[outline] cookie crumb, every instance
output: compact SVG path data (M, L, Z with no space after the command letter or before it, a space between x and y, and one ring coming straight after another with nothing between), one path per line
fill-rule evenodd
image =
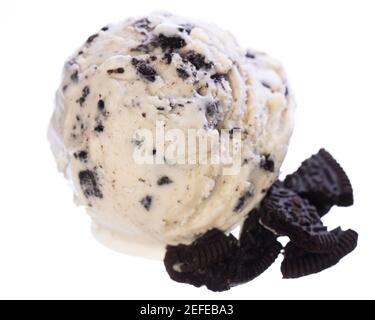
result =
M184 80L188 79L190 76L189 74L185 69L181 68L176 68L177 73L180 78Z
M157 182L157 185L161 186L164 185L172 184L173 182L168 176L164 176L160 178L159 178Z
M88 44L91 44L99 35L100 34L95 34L91 36L87 39L86 43Z
M156 80L157 72L149 65L144 61L143 60L139 60L135 58L132 58L132 64L140 75L141 75L146 79L151 82L153 82Z
M140 201L141 205L148 211L150 210L152 203L153 199L152 196L148 195L146 196L142 199Z
M273 159L272 159L270 154L267 154L263 156L260 163L260 167L266 171L273 172L274 172L275 168L275 165Z

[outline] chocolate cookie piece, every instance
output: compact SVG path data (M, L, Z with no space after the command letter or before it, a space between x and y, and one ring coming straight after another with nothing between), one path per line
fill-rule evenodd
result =
M97 105L98 109L100 112L104 112L105 108L105 103L103 99L99 99Z
M153 30L153 27L151 25L151 21L147 18L143 18L134 22L134 27L138 29L143 29L149 32Z
M160 177L157 181L157 185L159 186L168 185L173 183L173 179L172 181L168 176L164 176Z
M232 250L232 255L219 263L215 264L206 271L206 278L205 283L208 289L215 291L223 291L240 284L248 282L254 279L260 275L270 267L274 263L282 249L282 245L277 240L276 236L271 232L260 225L259 220L260 214L259 210L253 210L249 215L242 227L240 235L240 247L236 250Z
M178 35L174 36L166 36L162 34L160 34L154 44L155 46L160 47L164 50L169 50L171 51L182 48L186 46L186 41Z
M265 226L279 235L288 236L294 244L310 252L320 253L332 251L335 247L337 243L337 238L335 233L329 232L322 222L316 208L309 204L307 200L303 199L293 191L284 187L282 183L277 181L270 189L262 203L261 212L261 223Z
M194 29L194 26L190 24L182 24L178 29L179 32L186 32L189 36L191 33L192 29Z
M224 260L231 256L238 246L238 242L236 238L231 235L227 236L222 232L216 229L212 229L193 243L189 248L186 253L184 265L181 267L183 271L187 271L191 270L200 269L207 267Z
M99 38L99 34L94 34L90 36L86 41L87 44L91 44L98 36Z
M166 52L168 53L165 53L162 59L164 62L165 60L165 63L169 65L170 64L171 64L173 57L173 53L172 53Z
M281 266L281 271L283 275L283 278L298 278L320 272L337 264L340 260L351 252L356 248L358 239L358 234L352 230L343 231L339 228L333 231L338 237L338 243L336 247L332 252L323 254L310 253L296 246L290 241L285 248L284 259Z
M177 282L189 284L197 287L206 286L209 290L219 292L229 290L232 286L232 282L236 272L236 260L229 258L208 267L194 270L186 272L182 272L180 263L177 262L180 261L182 252L176 247L171 248L167 246L167 253L164 260L167 271L171 279Z
M86 198L94 197L99 198L103 198L103 194L99 188L97 176L95 172L90 170L84 170L79 172L78 176L81 188Z
M94 131L95 131L99 133L103 132L105 128L104 127L101 123L99 123L95 126Z
M227 236L222 232L216 229L209 231L190 245L168 246L164 261L167 272L172 279L178 282L187 283L199 287L205 284L210 290L217 291L229 290L232 278L235 272L229 273L230 269L234 270L235 265L233 257L235 256L238 248L238 241L231 235Z
M218 83L225 79L225 74L215 73L217 74L213 74L210 78L213 80L214 80L215 83Z
M196 69L197 70L204 69L208 69L212 68L213 64L212 62L206 62L206 57L201 54L193 51L189 51L184 57L183 60L186 61L190 62Z
M243 192L240 197L237 201L236 205L233 210L234 212L238 212L242 210L249 200L253 195L253 194L250 190L246 190L248 191Z
M140 204L148 211L150 211L151 206L153 201L153 197L149 195L146 195L145 197L140 200Z
M71 74L70 78L73 82L77 83L79 80L79 74L78 70L76 70Z
M273 172L275 171L275 164L273 160L272 159L270 154L267 154L263 156L260 163L260 167L266 171Z
M76 158L74 159L79 159L81 161L86 163L88 158L88 152L84 150L77 152L72 155Z
M224 233L217 229L212 229L196 240L191 245L182 247L180 245L180 268L182 272L188 272L208 267L214 264L222 261L231 256L236 249L238 245L237 239L231 235L227 236Z
M250 281L257 277L271 266L278 256L283 246L278 242L275 234L265 228L259 223L260 213L258 209L254 209L249 215L242 227L240 235L240 254L241 258L237 260L236 275L234 282L238 284Z
M188 72L183 68L176 68L177 75L182 79L185 80L189 78L190 76Z
M236 273L234 278L232 281L232 286L242 284L253 280L259 276L271 266L275 261L280 253L282 249L282 245L277 241L268 244L260 250L254 256L254 252L250 252L246 249L241 247L240 251L241 253L241 257L236 263Z
M259 250L266 245L273 243L277 240L277 236L272 232L263 227L259 222L260 218L260 209L253 209L249 214L247 218L243 224L241 228L240 237L240 243L242 248L249 248L249 250L253 251L256 256Z
M232 257L226 259L206 269L205 284L208 289L212 291L219 292L230 290L235 284L235 280L237 276L238 262L240 258L240 250L237 250Z
M121 67L115 69L111 69L107 70L108 75L115 74L123 74L125 71L125 69Z
M156 80L157 72L148 64L143 60L139 60L135 58L132 58L132 64L135 68L138 73L146 79L151 82L153 82Z
M181 265L185 259L184 255L188 246L184 245L180 245L176 246L167 246L166 251L164 259L164 264L167 272L172 280L181 283L187 283L199 287L204 284L205 274L203 270L201 274L199 270L195 272L182 272Z
M82 93L81 97L80 97L75 101L80 104L81 108L83 106L86 100L86 99L90 93L90 88L87 86L86 86L82 89Z
M324 216L330 209L333 205L342 206L351 206L353 203L353 190L349 179L342 168L332 156L332 155L322 148L317 154L304 161L296 172L286 177L284 183L286 187L293 190L316 207L320 216Z

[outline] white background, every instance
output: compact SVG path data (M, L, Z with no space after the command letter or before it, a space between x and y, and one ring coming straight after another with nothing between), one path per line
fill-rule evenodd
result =
M273 1L217 1L192 0L70 1L8 1L0 1L0 192L0 298L19 298L178 299L199 298L234 299L375 298L375 250L374 173L372 169L374 158L375 41L375 6L373 0ZM294 171L303 159L324 146L339 160L350 176L355 190L355 206L348 208L334 208L324 221L332 228L339 226L356 229L361 234L358 249L335 267L319 274L297 280L282 280L279 270L280 259L264 274L252 282L219 294L170 281L161 262L126 256L109 250L95 241L90 232L90 222L83 209L75 207L72 200L72 193L62 176L58 174L46 138L47 125L53 109L54 92L58 85L63 64L70 53L100 27L133 15L145 14L154 10L164 10L216 23L234 33L242 45L265 51L283 61L289 75L299 105L295 132L283 170L283 174Z

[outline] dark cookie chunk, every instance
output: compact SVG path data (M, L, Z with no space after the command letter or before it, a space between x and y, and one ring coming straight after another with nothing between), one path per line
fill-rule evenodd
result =
M270 90L272 90L271 84L270 86L268 83L265 82L262 82L262 85L266 88Z
M259 212L254 210L246 221L242 229L241 236L241 246L239 246L237 239L231 235L227 236L222 232L215 229L208 232L194 242L191 246L181 245L167 248L167 253L164 261L167 271L172 279L179 282L188 283L198 287L205 285L212 291L225 291L238 284L250 281L258 276L266 270L276 259L282 248L281 244L276 240L276 236L271 232L263 228L259 223Z
M99 198L103 198L103 195L98 186L97 178L95 173L93 171L87 170L83 170L85 171L80 171L78 176L79 178L80 185L84 194L86 198L95 197Z
M284 94L286 98L289 96L289 87L287 86L286 85Z
M260 215L259 210L255 209L249 215L242 227L240 237L240 243L241 247L240 252L241 259L238 259L236 275L234 282L238 284L250 281L257 277L269 268L277 258L283 246L277 241L277 237L271 232L260 225L259 220Z
M237 278L238 270L238 262L241 258L241 252L239 248L238 248L233 252L232 256L206 269L205 285L210 291L220 292L229 290L238 283L235 282Z
M85 86L82 91L82 95L81 96L76 102L80 104L81 108L85 102L87 97L90 93L90 88L87 86Z
M125 69L121 67L115 69L111 69L107 70L107 72L109 75L114 74L123 74L125 71Z
M250 281L257 277L270 267L282 250L282 246L277 240L277 235L287 235L291 240L285 248L281 270L284 278L295 278L319 272L336 264L345 256L357 247L358 235L355 231L349 230L344 232L339 228L329 232L322 223L315 207L307 200L288 188L278 180L270 189L261 204L259 209L254 209L244 223L238 241L231 235L227 236L222 232L215 229L208 232L199 238L190 245L168 246L164 262L169 275L173 280L184 283L188 283L198 287L205 285L209 289L215 291L229 290L233 286ZM242 194L234 210L239 211L244 207L248 199L252 194L248 191ZM332 165L328 168L337 174L337 163L325 154L323 154L323 170L327 164ZM265 164L266 170L274 171L273 165ZM265 155L264 159L268 161L270 157ZM310 167L305 162L302 166ZM329 174L324 172L326 178ZM338 179L330 182L335 183Z
M191 244L186 251L184 256L185 260L182 262L181 269L184 272L188 271L192 271L205 268L214 264L222 261L231 256L233 252L236 248L238 244L238 240L231 235L227 236L221 231L216 229L212 229L196 240Z
M157 72L149 65L144 61L143 60L139 60L135 58L132 59L132 64L140 75L141 75L146 79L149 81L153 82L156 80Z
M76 159L78 159L83 162L87 162L88 158L88 152L83 150L73 154Z
M230 139L233 139L234 134L237 130L237 132L241 132L241 129L237 127L235 127L229 130L229 135ZM247 159L244 160L248 161Z
M257 258L253 258L251 254L248 257L248 252L241 247L240 252L241 257L236 263L236 271L235 276L232 281L232 286L242 284L253 280L259 276L267 270L276 260L282 249L282 245L277 241L263 248L259 253Z
M105 104L104 100L101 99L99 100L97 105L100 112L103 112L105 109Z
M88 38L86 42L87 44L91 44L99 35L100 34L96 34L92 35Z
M247 58L252 59L256 59L256 55L254 53L248 52L247 51L246 56Z
M338 239L338 243L336 247L332 252L323 254L310 253L296 246L290 241L285 248L284 259L281 266L281 271L283 275L283 278L298 278L320 272L337 264L340 260L351 252L356 248L358 239L358 234L352 230L343 231L339 228L333 231L336 234Z
M277 239L277 236L272 232L263 227L259 222L260 218L260 213L259 209L253 209L249 214L247 218L241 227L240 238L241 247L246 248L253 250L257 255L257 251L261 249L266 245L273 242Z
M162 60L166 62L166 64L169 64L167 65L171 64L173 55L173 53L165 53L162 59Z
M197 287L204 285L205 271L201 271L197 270L196 272L182 272L181 267L182 261L184 261L184 256L187 246L185 245L180 245L176 246L167 246L166 251L164 259L164 264L167 272L172 280L181 283L187 283Z
M136 27L138 29L143 29L147 31L152 31L151 22L150 20L146 18L141 18L143 19L138 20L134 23L134 27Z
M77 69L76 71L75 71L71 74L70 79L74 82L78 82L79 78L79 73Z
M342 168L332 156L332 155L322 148L317 154L304 161L298 170L294 173L286 177L284 184L286 187L292 189L302 197L306 199L317 208L320 216L324 216L330 209L333 205L342 206L349 206L353 204L353 190L348 177Z
M234 212L238 212L242 210L247 203L248 201L253 195L251 191L248 190L244 192L238 200L236 204L236 205L233 210Z
M146 196L142 199L140 201L141 205L148 211L150 210L152 203L153 199L152 196L148 195Z
M189 74L185 69L181 68L176 68L177 73L180 78L184 80L188 79L190 76Z
M310 252L320 253L332 251L337 243L337 238L335 234L328 231L321 221L316 209L306 200L301 198L293 191L285 188L281 182L276 182L270 189L262 203L261 212L261 223L268 228L280 235L288 236L293 243L302 248Z
M275 168L275 165L273 160L272 159L270 154L268 154L263 156L260 163L260 167L265 170L270 172L274 172Z
M213 65L212 62L207 62L205 61L205 57L201 54L197 53L193 51L190 51L183 57L184 61L187 61L194 65L197 70L204 69L208 69L212 68Z
M173 181L167 176L163 176L159 178L157 182L157 183L159 186L166 185L173 183Z
M238 247L238 241L231 235L227 236L222 232L216 229L209 231L190 245L168 246L164 261L168 273L173 280L184 283L188 283L198 287L206 285L208 289L215 291L221 291L230 289L231 280L235 275L234 263L231 263L232 257L236 255ZM231 268L233 272L229 272Z
M213 75L212 74L211 79L213 79L215 83L219 83L220 82L224 79L225 79L225 76L226 75L217 73Z
M182 38L178 36L172 36L168 37L162 34L160 34L157 39L155 43L156 46L160 46L163 50L173 50L180 49L186 46L186 41Z
M216 102L212 102L206 105L206 115L209 117L213 117L218 113L219 113L218 103Z
M222 120L223 116L222 111L220 107L220 105L218 101L213 101L206 104L205 113L206 117L210 127L216 127L219 121Z
M102 28L101 27L101 31L105 32L109 30L109 28L110 27L106 26Z
M195 27L189 24L184 24L182 25L179 27L178 26L178 31L181 32L185 32L189 35L190 35L192 30Z
M99 132L97 133L102 133L104 131L104 127L100 122L94 129L94 131Z

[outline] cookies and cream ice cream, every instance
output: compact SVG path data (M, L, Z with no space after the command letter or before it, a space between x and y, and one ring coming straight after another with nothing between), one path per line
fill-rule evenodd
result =
M228 230L242 222L251 209L257 206L272 183L277 179L293 128L294 101L282 66L264 53L242 49L231 34L213 25L167 14L152 14L146 17L130 19L120 23L106 26L88 39L65 64L62 82L57 94L55 111L50 125L49 137L59 168L72 183L77 203L86 207L97 231L103 232L130 245L157 246L163 247L167 244L190 243L199 235L213 228ZM241 162L236 174L224 174L225 164L215 163L180 164L169 160L160 150L160 143L148 143L136 132L143 129L155 134L159 123L165 131L177 129L185 133L192 129L221 134L222 130L240 131ZM133 158L138 149L150 157L165 160L140 164Z

